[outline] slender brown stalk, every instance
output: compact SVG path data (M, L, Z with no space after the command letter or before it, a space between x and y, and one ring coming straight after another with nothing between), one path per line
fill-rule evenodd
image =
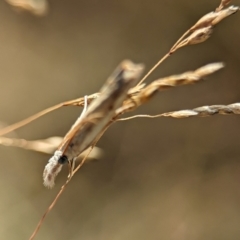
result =
M188 29L177 41L172 47L170 51L170 52L174 51L172 50L175 49L178 44L190 33L190 29Z
M53 201L47 209L44 214L41 218L36 227L34 231L30 237L29 240L33 240L36 236L42 225L45 219L48 214L53 208L63 192L64 192L65 189L70 180L69 178L63 186L62 186L60 190L56 196Z
M64 191L74 175L83 165L89 155L93 149L97 142L96 141L95 145L91 146L91 147L86 155L77 167L69 177L65 183L61 188L60 190L50 205L45 212L41 218L32 234L29 239L29 240L33 240L37 234L41 227L45 219L48 214L53 208L56 204L58 200Z
M122 118L121 118L116 121L124 121L131 120L137 118L151 118L168 117L180 119L181 118L196 117L194 116L203 117L208 117L216 115L229 115L234 114L239 115L240 113L240 103L233 103L235 104L225 105L220 105L204 106L192 109L182 110L169 112L155 115L142 114L138 115L130 116L132 117Z
M0 129L0 136L4 135L13 131L24 126L41 117L53 111L65 106L83 106L84 104L84 98L82 97L80 98L79 98L63 102L56 105L52 106L37 113L14 124L8 126L2 129ZM98 93L94 93L94 94L88 96L88 102L90 102L98 97L99 95Z
M158 68L163 61L164 61L171 55L169 51L165 56L158 61L147 73L140 81L138 84L139 85L140 85L153 73L156 69L157 68Z
M0 129L0 136L4 135L17 129L32 122L33 121L44 115L60 108L66 105L64 104L66 103L60 103L56 105L48 108L33 115L21 121L6 127L7 128Z
M104 127L104 128L93 143L93 145L91 146L83 159L79 164L69 176L67 180L58 193L51 204L47 209L42 217L38 223L34 231L29 239L29 240L33 240L39 231L45 219L48 214L53 208L56 204L58 200L66 188L68 184L76 173L83 165L87 159L93 149L102 136L112 123L116 121L115 120L110 122Z
M155 64L140 81L139 84L143 83L155 69L159 67L162 62L164 61L175 52L179 49L185 46L195 44L201 43L208 39L209 38L212 31L212 27L217 24L225 18L239 11L239 7L236 7L232 6L226 9L223 8L228 5L230 2L230 0L222 0L221 3L217 9L213 12L209 13L205 15L195 24L184 33L176 42L171 48L168 53ZM187 35L192 34L189 36Z

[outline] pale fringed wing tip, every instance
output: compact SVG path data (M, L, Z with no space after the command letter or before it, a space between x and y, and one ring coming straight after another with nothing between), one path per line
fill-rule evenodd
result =
M58 162L58 161L62 155L62 151L57 150L54 154L49 160L46 166L45 167L43 174L43 183L45 187L50 188L54 187L55 183L55 179L58 174L61 170L63 165L59 163Z

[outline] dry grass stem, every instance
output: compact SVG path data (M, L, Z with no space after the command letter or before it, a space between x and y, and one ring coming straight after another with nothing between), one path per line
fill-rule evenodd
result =
M178 49L185 46L190 45L201 43L208 39L209 38L211 33L212 33L212 28L221 21L225 18L239 11L239 7L231 6L226 9L222 9L231 1L226 2L222 1L222 3L221 8L217 8L214 12L211 12L205 15L197 21L197 23L193 25L190 29L186 31L182 37L177 41L171 49L170 52L172 53L174 52ZM192 34L191 35L187 37L188 34Z
M48 13L49 5L47 0L5 0L7 3L11 5L14 10L19 11L26 11L31 13L36 16L40 17L44 16Z
M29 140L16 138L0 137L0 145L6 146L9 147L16 147L24 149L43 153L48 154L53 154L61 143L62 143L63 139L63 137L57 136L53 136L55 137L50 137L46 139L33 140L31 141ZM103 153L101 149L97 147L95 147L89 156L89 158L94 159L99 159L102 155ZM79 157L83 158L85 155L87 150L86 149Z
M139 93L128 100L125 101L123 106L117 110L116 114L118 115L126 112L135 110L135 109L151 99L154 95L160 91L164 90L178 86L196 83L198 82L208 75L212 74L217 71L224 67L224 63L213 63L204 66L194 71L191 71L180 74L167 77L156 80L151 83L141 90Z
M193 110L184 110L166 113L163 114L164 117L183 118L185 118L193 116L205 117L212 116L217 114L224 115L236 114L240 114L240 103L233 103L235 104L225 105L220 105L204 106L192 109Z
M67 180L64 185L63 185L58 193L52 202L43 215L37 225L31 236L30 236L29 240L33 240L37 234L40 229L41 225L43 224L44 220L48 214L53 208L62 194L66 188L68 184L71 180L75 173L82 167L86 160L88 156L91 152L92 150L95 146L97 142L88 150L88 151L86 155L80 163L73 173Z
M48 154L52 154L57 148L64 138L60 137L54 136L56 137L52 137L45 139L29 141L24 139L12 138L4 137L0 137L0 144L6 146L17 147L22 148L27 150L31 150Z
M229 115L236 114L236 115L240 114L240 103L233 103L235 104L225 105L220 105L204 106L192 109L182 110L169 112L155 115L149 115L145 114L130 116L132 117L122 118L121 118L116 121L125 121L137 118L151 118L168 117L180 119L181 118L185 118L197 116L200 117L209 117L215 115Z
M83 165L91 153L94 148L95 148L97 143L102 136L111 124L113 122L109 122L102 130L99 134L97 138L95 140L92 145L89 149L87 149L85 157L82 160L74 170L68 177L67 181L65 183L61 188L56 196L53 201L47 209L41 218L32 234L29 239L29 240L33 240L37 234L41 227L44 221L44 220L48 214L53 208L62 194L73 177L76 173Z
M212 32L213 31L211 26L206 27L202 28L201 28L195 31L188 37L177 45L175 49L172 50L172 52L175 51L180 48L188 45L192 45L201 43L207 40L210 36Z

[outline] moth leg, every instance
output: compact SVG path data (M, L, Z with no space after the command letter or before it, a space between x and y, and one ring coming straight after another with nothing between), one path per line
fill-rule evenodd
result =
M73 172L75 168L75 163L77 158L72 159L71 162L70 160L68 165L69 167L69 173L68 178L71 178L73 176Z

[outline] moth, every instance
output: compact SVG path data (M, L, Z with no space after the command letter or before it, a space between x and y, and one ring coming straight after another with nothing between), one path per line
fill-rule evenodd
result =
M116 110L121 107L124 101L128 96L128 92L138 81L144 69L143 64L135 64L129 60L125 60L120 64L108 79L100 91L99 97L93 100L87 108L88 101L86 96L84 99L84 109L82 113L65 136L61 144L50 159L45 167L43 174L43 182L46 187L51 188L54 186L55 179L58 173L61 171L63 164L68 163L70 167L70 175L73 170L76 158L85 150L90 147L99 136L105 128L112 120L116 114Z

